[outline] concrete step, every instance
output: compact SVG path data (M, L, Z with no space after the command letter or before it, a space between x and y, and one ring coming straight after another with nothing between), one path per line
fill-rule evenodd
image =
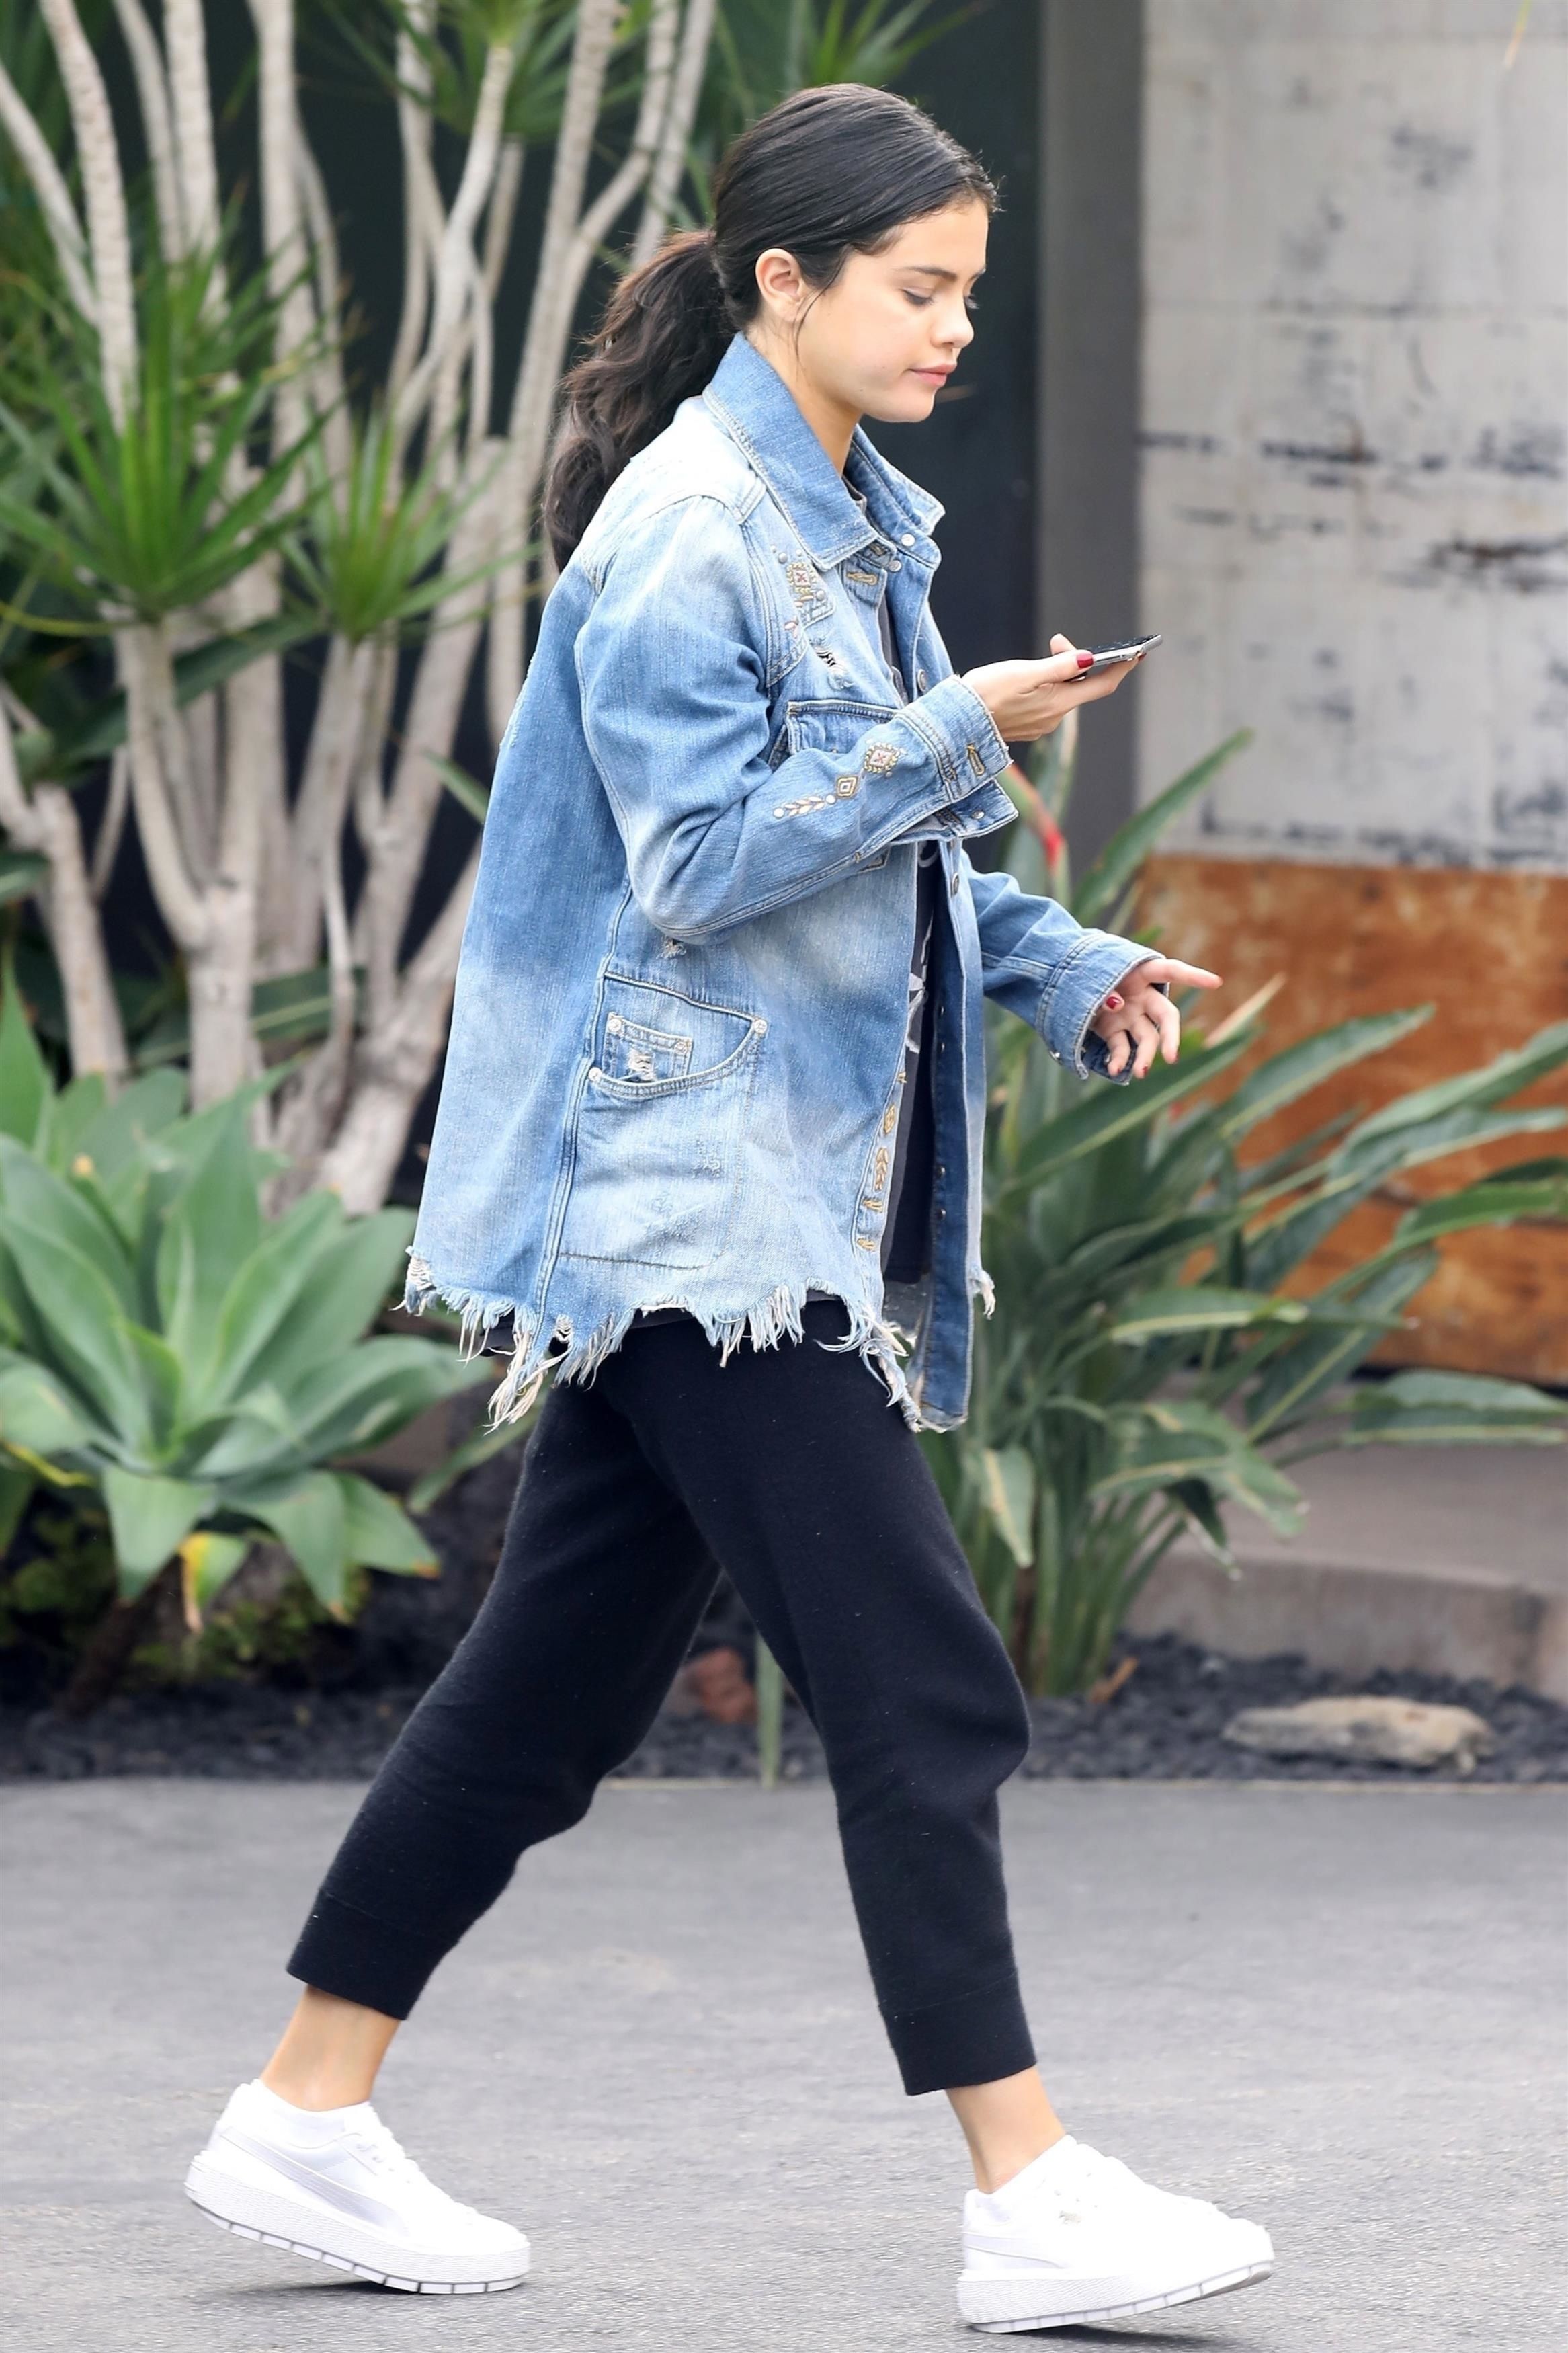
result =
M1358 1676L1385 1667L1517 1683L1568 1704L1568 1449L1522 1447L1426 1449L1390 1446L1319 1456L1290 1469L1310 1506L1300 1535L1283 1540L1246 1514L1231 1514L1231 1535L1242 1576L1234 1582L1194 1543L1173 1547L1135 1603L1129 1623L1132 1632L1173 1632L1241 1657L1297 1651L1323 1667Z

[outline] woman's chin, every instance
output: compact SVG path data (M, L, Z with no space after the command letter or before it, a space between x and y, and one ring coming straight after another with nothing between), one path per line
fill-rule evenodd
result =
M877 406L868 405L865 413L878 422L906 423L922 421L930 416L939 386L933 383L928 384L912 377L880 396Z

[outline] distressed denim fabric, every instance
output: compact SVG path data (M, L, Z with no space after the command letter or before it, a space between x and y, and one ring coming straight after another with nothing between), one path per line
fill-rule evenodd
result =
M737 334L710 382L615 481L547 600L530 670L500 750L455 992L451 1035L405 1298L416 1311L437 1296L461 1313L466 1347L510 1318L511 1359L491 1407L497 1419L527 1410L546 1375L587 1381L643 1308L686 1308L721 1352L798 1337L808 1292L844 1300L851 1347L879 1373L911 1428L955 1426L968 1409L973 1298L994 1304L980 1250L985 995L1029 1020L1079 1077L1105 1076L1106 1048L1087 1028L1103 993L1154 950L1076 923L1063 908L972 866L965 841L1012 821L1006 749L980 698L955 675L928 608L940 506L857 432L841 478L772 364ZM906 1024L920 841L938 843L943 879L932 962L933 1250L915 1310L889 1315L879 1261ZM882 589L910 700L897 702L860 613Z

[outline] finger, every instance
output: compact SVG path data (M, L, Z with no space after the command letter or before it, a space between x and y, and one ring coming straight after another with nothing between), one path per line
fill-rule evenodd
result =
M1182 985L1208 988L1223 986L1223 976L1204 968L1175 959L1156 958L1144 963L1139 969L1146 982L1167 981Z
M1181 1018L1179 1009L1172 1000L1153 990L1141 1008L1156 1024L1161 1035L1161 1052L1166 1063L1173 1063L1178 1058L1181 1030Z
M1049 645L1050 653L1054 655L1065 652L1076 653L1078 649L1076 644L1062 633L1058 632L1052 636Z
M1132 1070L1134 1080L1147 1075L1161 1045L1161 1034L1154 1022L1142 1013L1129 1008L1130 1032L1135 1042L1135 1052Z
M1131 1042L1124 1028L1100 1029L1099 1021L1092 1025L1104 1039L1108 1048L1107 1066L1108 1073L1112 1076L1119 1075L1129 1058L1131 1049Z
M1125 661L1085 675L1078 681L1080 700L1102 699L1114 691L1134 665Z
M1042 659L1033 666L1037 674L1031 684L1037 689L1076 680L1089 658L1068 645L1062 649L1054 649L1050 656Z

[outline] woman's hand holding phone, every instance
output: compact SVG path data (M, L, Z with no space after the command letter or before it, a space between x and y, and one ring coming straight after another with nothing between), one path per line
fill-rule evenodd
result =
M1007 742L1029 742L1051 734L1070 711L1112 693L1143 656L1099 669L1085 676L1094 657L1059 633L1052 637L1050 656L1037 660L1011 660L980 666L963 674L964 681L986 705L1000 735Z
M1140 641L1129 659L1089 667L1097 658L1058 633L1051 639L1051 656L1040 660L999 662L965 672L963 678L989 709L1000 736L1008 741L1029 741L1051 733L1071 710L1113 692L1157 639ZM1174 1063L1180 1050L1181 1014L1166 992L1172 985L1207 990L1222 987L1222 976L1177 959L1154 956L1137 964L1104 998L1088 1026L1108 1044L1107 1068L1111 1076L1146 1077L1157 1057Z

